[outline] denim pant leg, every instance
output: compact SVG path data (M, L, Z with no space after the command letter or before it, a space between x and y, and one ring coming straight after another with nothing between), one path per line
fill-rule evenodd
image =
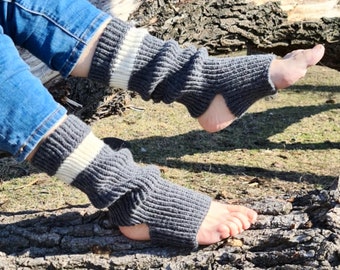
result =
M54 100L38 79L31 74L29 68L20 57L15 47L14 43L27 49L53 69L57 70L64 76L68 76L74 67L83 49L98 28L109 16L94 7L85 0L77 0L73 1L65 0L20 0L8 1L0 1L0 150L8 152L19 161L25 160L47 132L66 114L66 110Z
M102 23L110 18L108 14L98 9L86 0L76 0L72 1L68 0L17 0L13 1L7 0L0 0L0 23L3 28L5 34L11 37L15 44L28 50L52 69L58 71L65 77L69 75L77 62L81 53L98 28Z
M13 42L7 35L3 34L2 28L0 26L0 150L5 151L13 155L17 160L21 161L25 159L50 128L66 114L66 110L62 106L55 102L53 98L41 83L39 79L35 78L31 73L28 66L20 57Z

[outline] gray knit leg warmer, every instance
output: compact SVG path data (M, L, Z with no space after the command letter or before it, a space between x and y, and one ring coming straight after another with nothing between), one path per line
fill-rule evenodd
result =
M229 57L223 58L209 57L205 49L198 50L193 47L182 49L172 40L164 42L150 35L144 29L137 29L117 19L113 18L102 35L97 46L89 74L89 78L117 87L138 92L144 100L151 100L158 102L170 103L176 101L185 105L192 116L197 117L204 113L215 96L219 93L223 96L230 111L237 117L241 116L254 102L266 96L275 94L276 90L269 77L269 67L275 55L260 55L240 57Z
M113 223L118 226L128 226L137 224L146 223L150 229L151 240L158 243L191 247L197 247L196 234L210 206L211 201L209 197L168 182L161 178L158 168L151 166L140 167L135 163L129 150L123 149L116 151L112 149L101 140L95 137L88 126L74 116L69 116L41 145L32 159L32 164L50 175L53 175L86 193L93 205L98 208L108 207Z

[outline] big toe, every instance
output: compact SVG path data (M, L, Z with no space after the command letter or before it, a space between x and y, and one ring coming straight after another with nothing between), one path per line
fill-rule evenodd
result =
M310 52L310 56L308 65L311 66L316 64L323 58L325 51L325 47L323 45L319 44L312 48Z

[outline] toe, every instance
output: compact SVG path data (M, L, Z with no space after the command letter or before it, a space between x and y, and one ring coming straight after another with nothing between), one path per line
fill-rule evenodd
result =
M224 224L220 226L218 230L218 232L220 240L226 239L227 238L231 236L231 232L229 227L226 225Z
M250 223L254 223L255 222L257 218L257 214L255 211L244 206L236 205L227 205L227 208L230 213L239 213L243 214L247 218Z

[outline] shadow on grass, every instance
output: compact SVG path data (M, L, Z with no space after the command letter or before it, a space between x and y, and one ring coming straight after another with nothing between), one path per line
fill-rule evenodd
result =
M312 106L298 107L294 106L268 110L260 113L254 113L245 115L242 119L235 122L228 128L220 132L212 134L199 130L191 131L191 132L170 137L152 137L133 140L129 141L136 161L140 161L151 164L176 168L180 168L196 172L207 171L215 173L221 173L234 175L245 174L256 177L277 177L280 179L290 181L298 181L302 180L312 182L329 181L334 180L334 176L320 175L311 173L307 176L298 172L289 171L281 171L245 166L233 166L226 164L218 164L203 162L185 162L178 159L183 156L204 153L222 151L231 151L237 149L259 149L312 150L340 149L340 142L325 141L321 143L303 143L305 144L284 141L278 143L272 142L268 139L274 135L282 132L291 125L298 122L302 119L327 111L340 108L340 104L325 104L320 106ZM21 167L16 163L12 163L3 159L0 167L4 170L0 170L0 180L9 180L13 178L27 175L33 171L25 162ZM144 149L147 151L140 151Z
M321 92L332 93L340 93L340 86L338 85L331 86L319 85L312 85L305 84L301 85L295 85L290 88L292 88L297 91L306 92L318 92L323 93Z
M212 134L199 130L192 131L188 133L169 137L152 137L134 140L130 141L136 161L142 161L146 163L185 169L196 172L207 171L215 173L238 174L244 173L251 176L275 177L289 181L306 180L306 175L297 172L289 171L281 171L245 166L231 166L227 164L201 163L192 163L179 160L181 156L220 151L229 151L237 149L265 149L272 150L276 149L295 150L315 150L340 149L340 142L333 142L326 140L321 143L294 143L294 138L289 141L283 141L278 143L269 141L269 137L282 132L291 125L298 122L302 119L327 111L340 108L339 104L326 104L319 106L312 106L298 107L294 106L268 110L264 112L248 114L244 116L241 120L235 122L228 128L218 133ZM309 173L307 179L311 182L323 180L328 181L334 180L334 176L320 175Z

